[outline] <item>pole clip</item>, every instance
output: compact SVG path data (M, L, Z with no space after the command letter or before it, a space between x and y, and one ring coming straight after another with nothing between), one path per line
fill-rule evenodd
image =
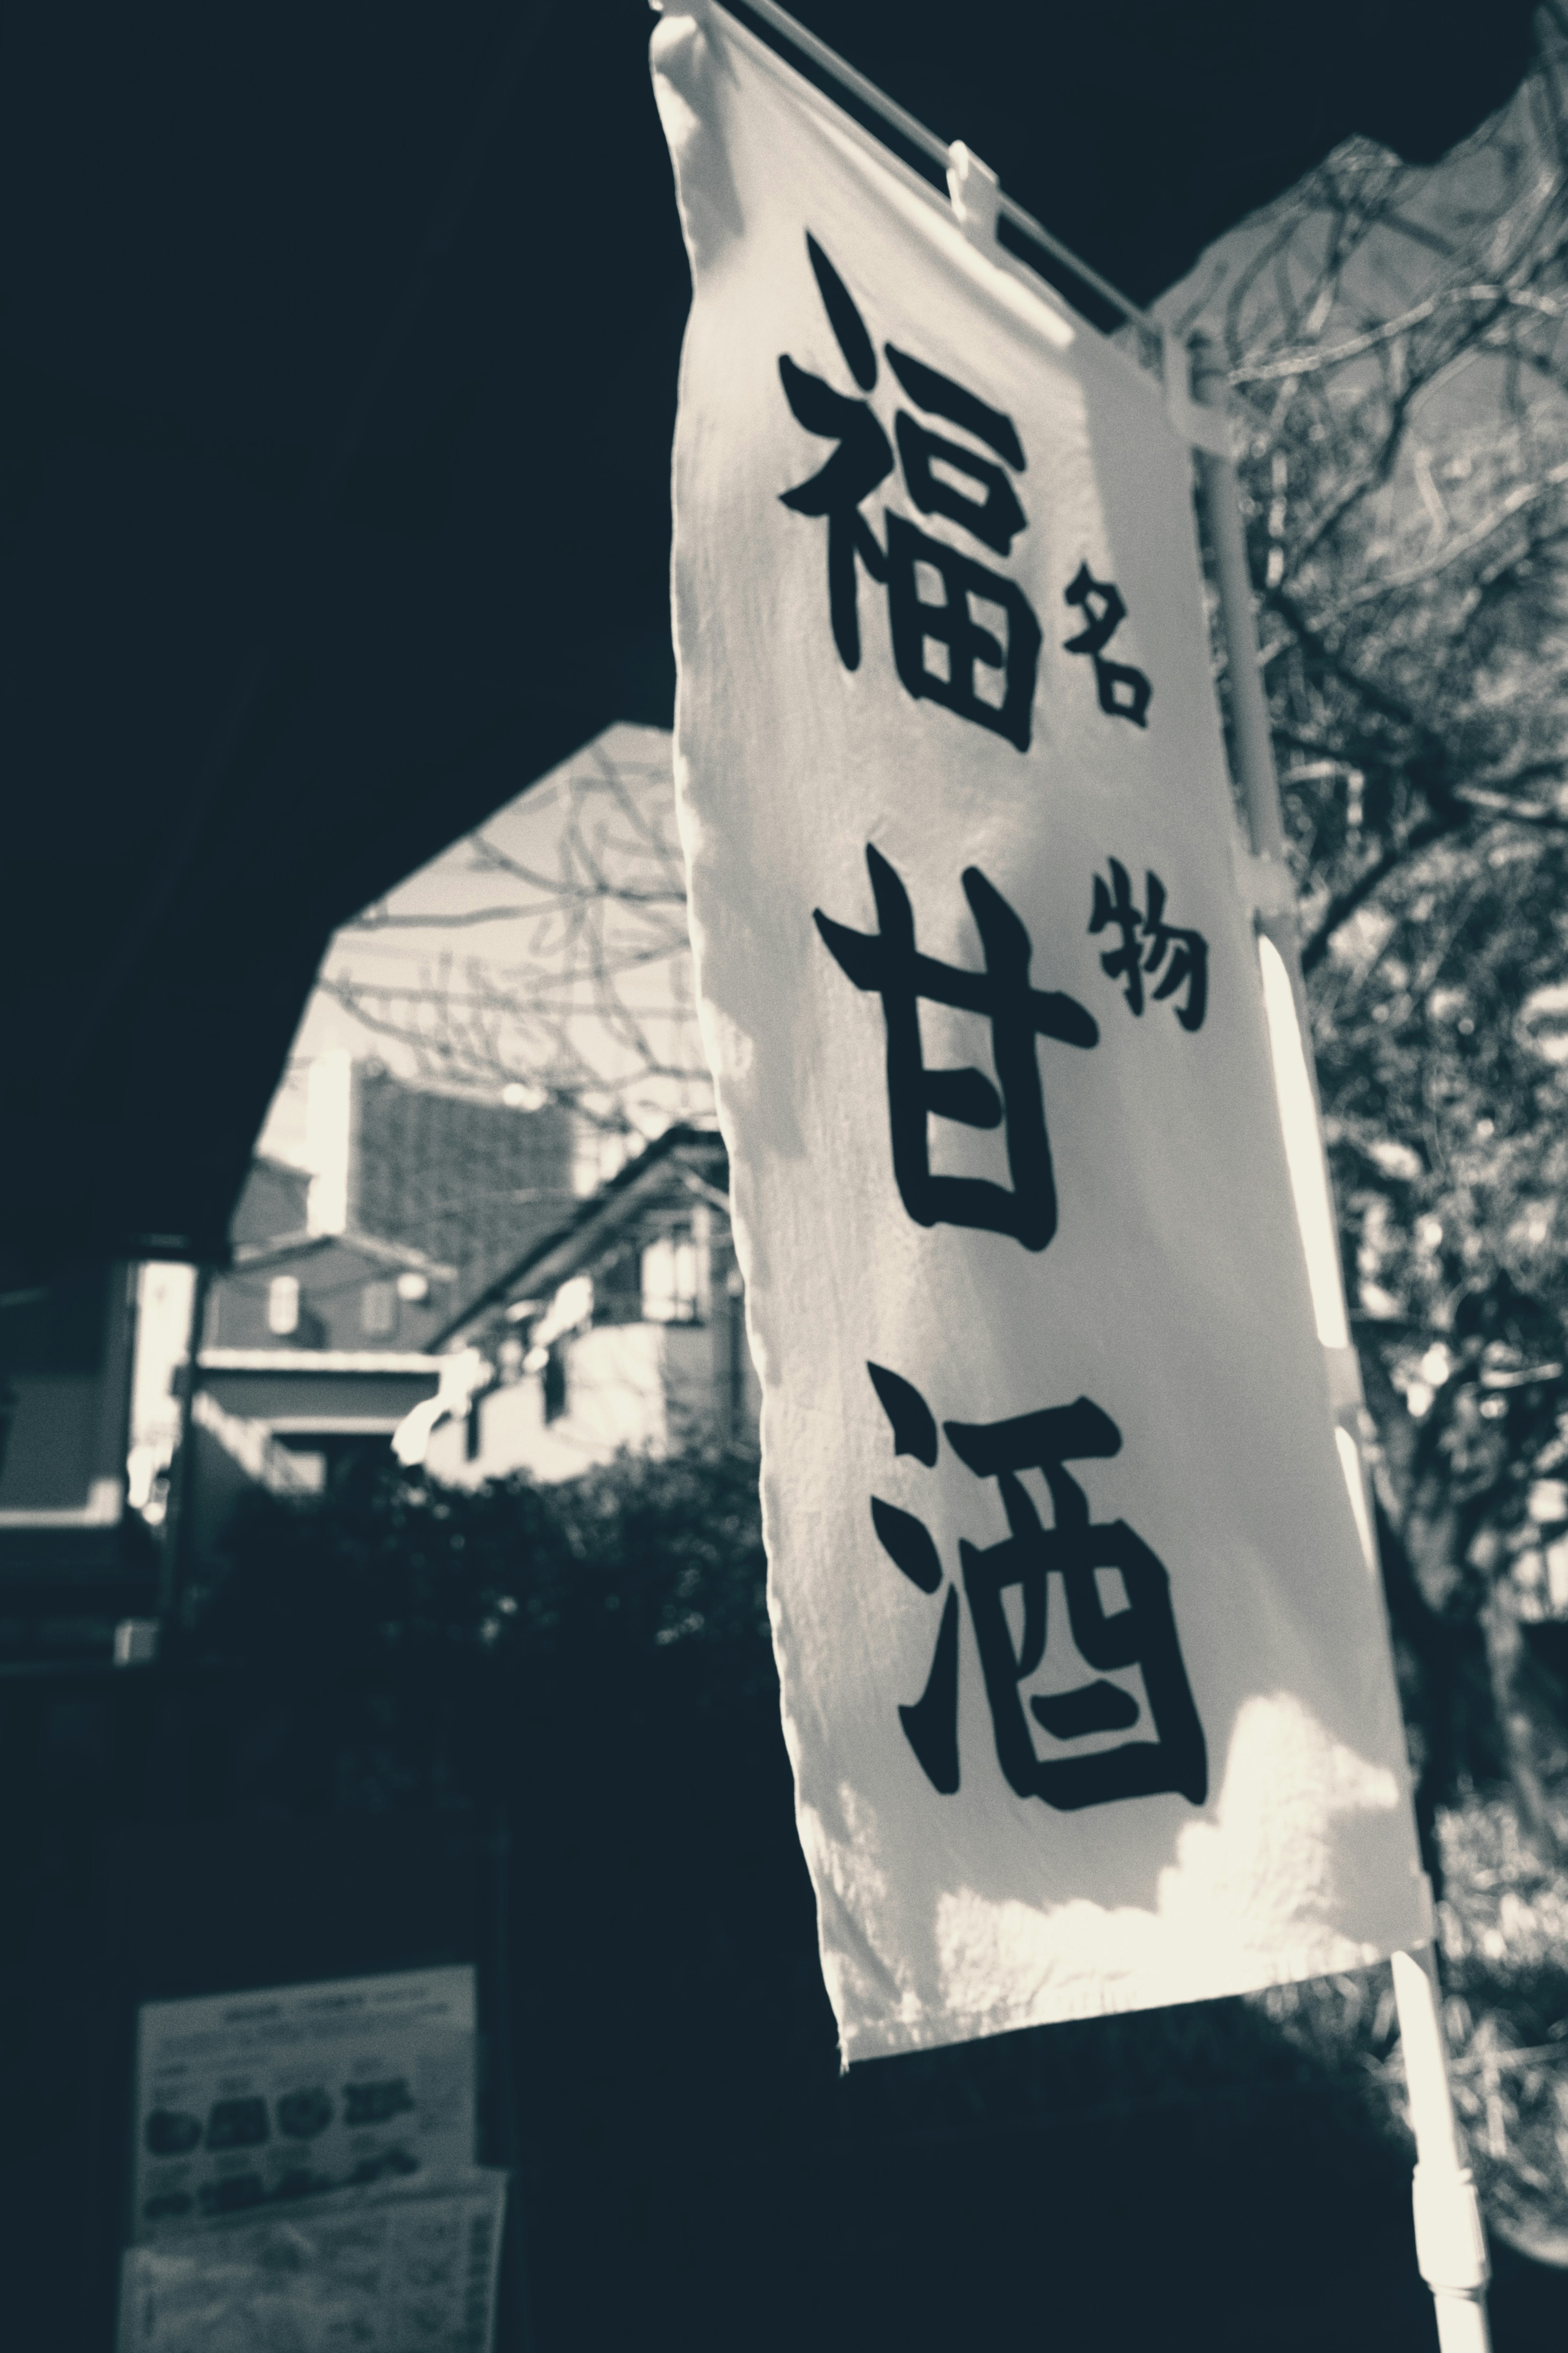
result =
M1192 397L1189 353L1184 342L1168 327L1162 328L1162 373L1167 417L1173 432L1181 438L1216 458L1231 462L1234 458L1228 408L1223 396L1214 405L1200 404Z
M966 240L989 256L996 247L1001 193L998 174L971 152L963 141L954 141L948 147L947 185L955 218Z
M1259 917L1279 919L1294 914L1297 904L1296 885L1288 866L1280 860L1267 854L1255 854L1246 848L1238 836L1233 838L1233 864L1237 891L1244 904Z

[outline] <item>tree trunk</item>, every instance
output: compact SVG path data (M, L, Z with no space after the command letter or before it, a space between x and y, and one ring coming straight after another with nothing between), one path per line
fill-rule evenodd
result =
M1564 1862L1564 1847L1552 1816L1537 1754L1537 1727L1522 1684L1526 1661L1523 1631L1505 1572L1494 1575L1481 1620L1489 1684L1500 1737L1515 1793L1521 1827L1542 1861L1554 1867Z

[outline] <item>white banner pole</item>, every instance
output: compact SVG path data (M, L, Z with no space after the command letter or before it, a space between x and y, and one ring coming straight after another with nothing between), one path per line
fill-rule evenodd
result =
M1491 2353L1486 2296L1489 2265L1479 2204L1452 2102L1434 1945L1393 1954L1392 1967L1417 2160L1412 2186L1417 2263L1434 2298L1441 2353ZM1233 744L1253 857L1263 863L1264 886L1257 892L1258 929L1273 942L1289 974L1304 1040L1310 1037L1291 900L1279 885L1284 875L1284 831L1235 468L1232 459L1201 446L1195 452L1218 588L1221 624L1229 676ZM1192 398L1205 407L1225 411L1228 394L1223 355L1211 339L1198 335L1191 344Z

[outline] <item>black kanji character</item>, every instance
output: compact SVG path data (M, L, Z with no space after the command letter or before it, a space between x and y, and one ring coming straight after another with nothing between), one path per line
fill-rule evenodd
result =
M853 931L816 912L814 920L829 952L857 988L881 996L887 1035L886 1059L893 1170L904 1208L922 1227L944 1223L1012 1235L1031 1251L1045 1249L1057 1230L1058 1208L1036 1044L1041 1036L1087 1049L1099 1042L1098 1024L1081 1005L1065 994L1037 990L1030 983L1031 942L1020 919L976 867L961 877L986 962L981 974L945 965L917 953L911 904L895 869L870 845L867 858L879 930L872 935ZM997 1087L976 1068L929 1071L922 1060L918 1008L921 1000L979 1013L989 1022ZM1005 1124L1011 1189L984 1179L935 1175L931 1170L928 1124L932 1115L985 1131Z
M1141 913L1132 899L1129 876L1115 858L1108 860L1112 884L1109 891L1100 876L1094 877L1093 910L1088 930L1092 936L1113 925L1121 934L1121 945L1101 955L1100 965L1109 977L1123 979L1126 1001L1136 1017L1143 1010L1143 975L1156 973L1169 954L1170 963L1152 996L1155 1002L1165 1000L1185 985L1186 997L1176 1009L1178 1021L1190 1032L1201 1029L1207 1008L1207 942L1196 930L1165 923L1166 889L1152 871L1146 872L1146 909Z
M888 587L894 664L906 691L1004 736L1022 751L1028 747L1041 638L1036 613L1016 583L889 512L886 551L859 509L894 468L890 444L868 401L843 395L783 355L779 373L792 413L807 430L839 446L817 475L781 495L791 511L828 521L829 618L839 659L851 670L860 660L857 566ZM900 409L894 422L910 498L920 512L956 522L993 552L1005 554L1027 521L1004 467ZM1024 470L1024 454L1013 421L949 377L889 344L884 348L893 373L911 401L978 438L1016 472ZM854 300L816 239L807 235L808 257L842 355L862 394L873 391L879 372L875 350ZM942 590L939 603L921 596L921 565ZM1004 634L998 635L976 607L993 608Z
M1170 1790L1201 1805L1207 1791L1206 1746L1180 1652L1164 1567L1125 1523L1090 1524L1087 1499L1065 1464L1118 1453L1121 1434L1101 1409L1084 1397L1073 1403L983 1426L948 1421L942 1427L957 1455L977 1476L997 1478L1009 1528L1007 1539L982 1549L960 1539L961 1564L1001 1769L1014 1791L1063 1810ZM948 1588L927 1684L919 1702L898 1707L902 1729L927 1777L942 1795L960 1787L957 1715L959 1613L956 1588ZM1030 1696L1029 1715L1058 1745L1134 1728L1142 1713L1140 1702L1110 1674L1138 1666L1155 1736L1077 1757L1038 1756L1020 1688L1046 1660L1049 1633L1049 1577L1061 1574L1073 1645L1098 1679L1068 1692ZM883 1549L922 1592L935 1593L944 1581L937 1549L922 1522L874 1496L872 1521ZM867 1366L893 1426L897 1451L935 1462L935 1423L917 1389L879 1366ZM1017 1474L1029 1468L1044 1473L1057 1524L1046 1532ZM1124 1608L1107 1613L1096 1580L1100 1570L1116 1570L1128 1598ZM1022 1632L1016 1645L1002 1596L1016 1587L1022 1601Z
M1127 615L1126 604L1114 584L1097 582L1085 564L1081 564L1079 572L1064 592L1064 600L1081 608L1086 617L1086 627L1064 643L1064 650L1092 658L1100 710L1111 715L1121 716L1144 728L1152 691L1147 676L1136 668L1106 659L1102 650Z

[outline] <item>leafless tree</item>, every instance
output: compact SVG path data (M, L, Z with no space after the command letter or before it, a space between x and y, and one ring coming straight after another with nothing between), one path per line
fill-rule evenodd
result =
M1271 692L1303 893L1303 964L1315 970L1351 916L1437 841L1522 827L1556 831L1566 825L1563 712L1564 494L1568 485L1568 195L1564 188L1561 48L1552 36L1513 108L1436 170L1414 169L1364 142L1350 142L1217 257L1187 291L1178 322L1218 333L1245 418L1248 515Z
M371 1034L393 1039L423 1075L491 1092L516 1090L513 1100L563 1103L608 1134L651 1134L676 1118L707 1114L712 1092L701 1045L693 992L684 877L668 759L613 756L602 743L588 747L560 783L553 838L537 863L525 862L504 848L492 825L464 845L471 872L496 880L497 895L460 913L429 913L378 905L341 934L321 986ZM462 953L453 935L483 932L484 952Z
M1544 1854L1562 1851L1550 1787L1566 1759L1552 1707L1539 1705L1522 1630L1568 1564L1564 1189L1568 989L1568 221L1562 26L1546 16L1537 65L1509 111L1435 171L1413 169L1363 142L1350 142L1213 260L1185 293L1177 324L1201 324L1221 343L1242 417L1244 501L1350 1285L1379 1434L1385 1547L1429 1809L1467 1773L1503 1763L1525 1827Z

